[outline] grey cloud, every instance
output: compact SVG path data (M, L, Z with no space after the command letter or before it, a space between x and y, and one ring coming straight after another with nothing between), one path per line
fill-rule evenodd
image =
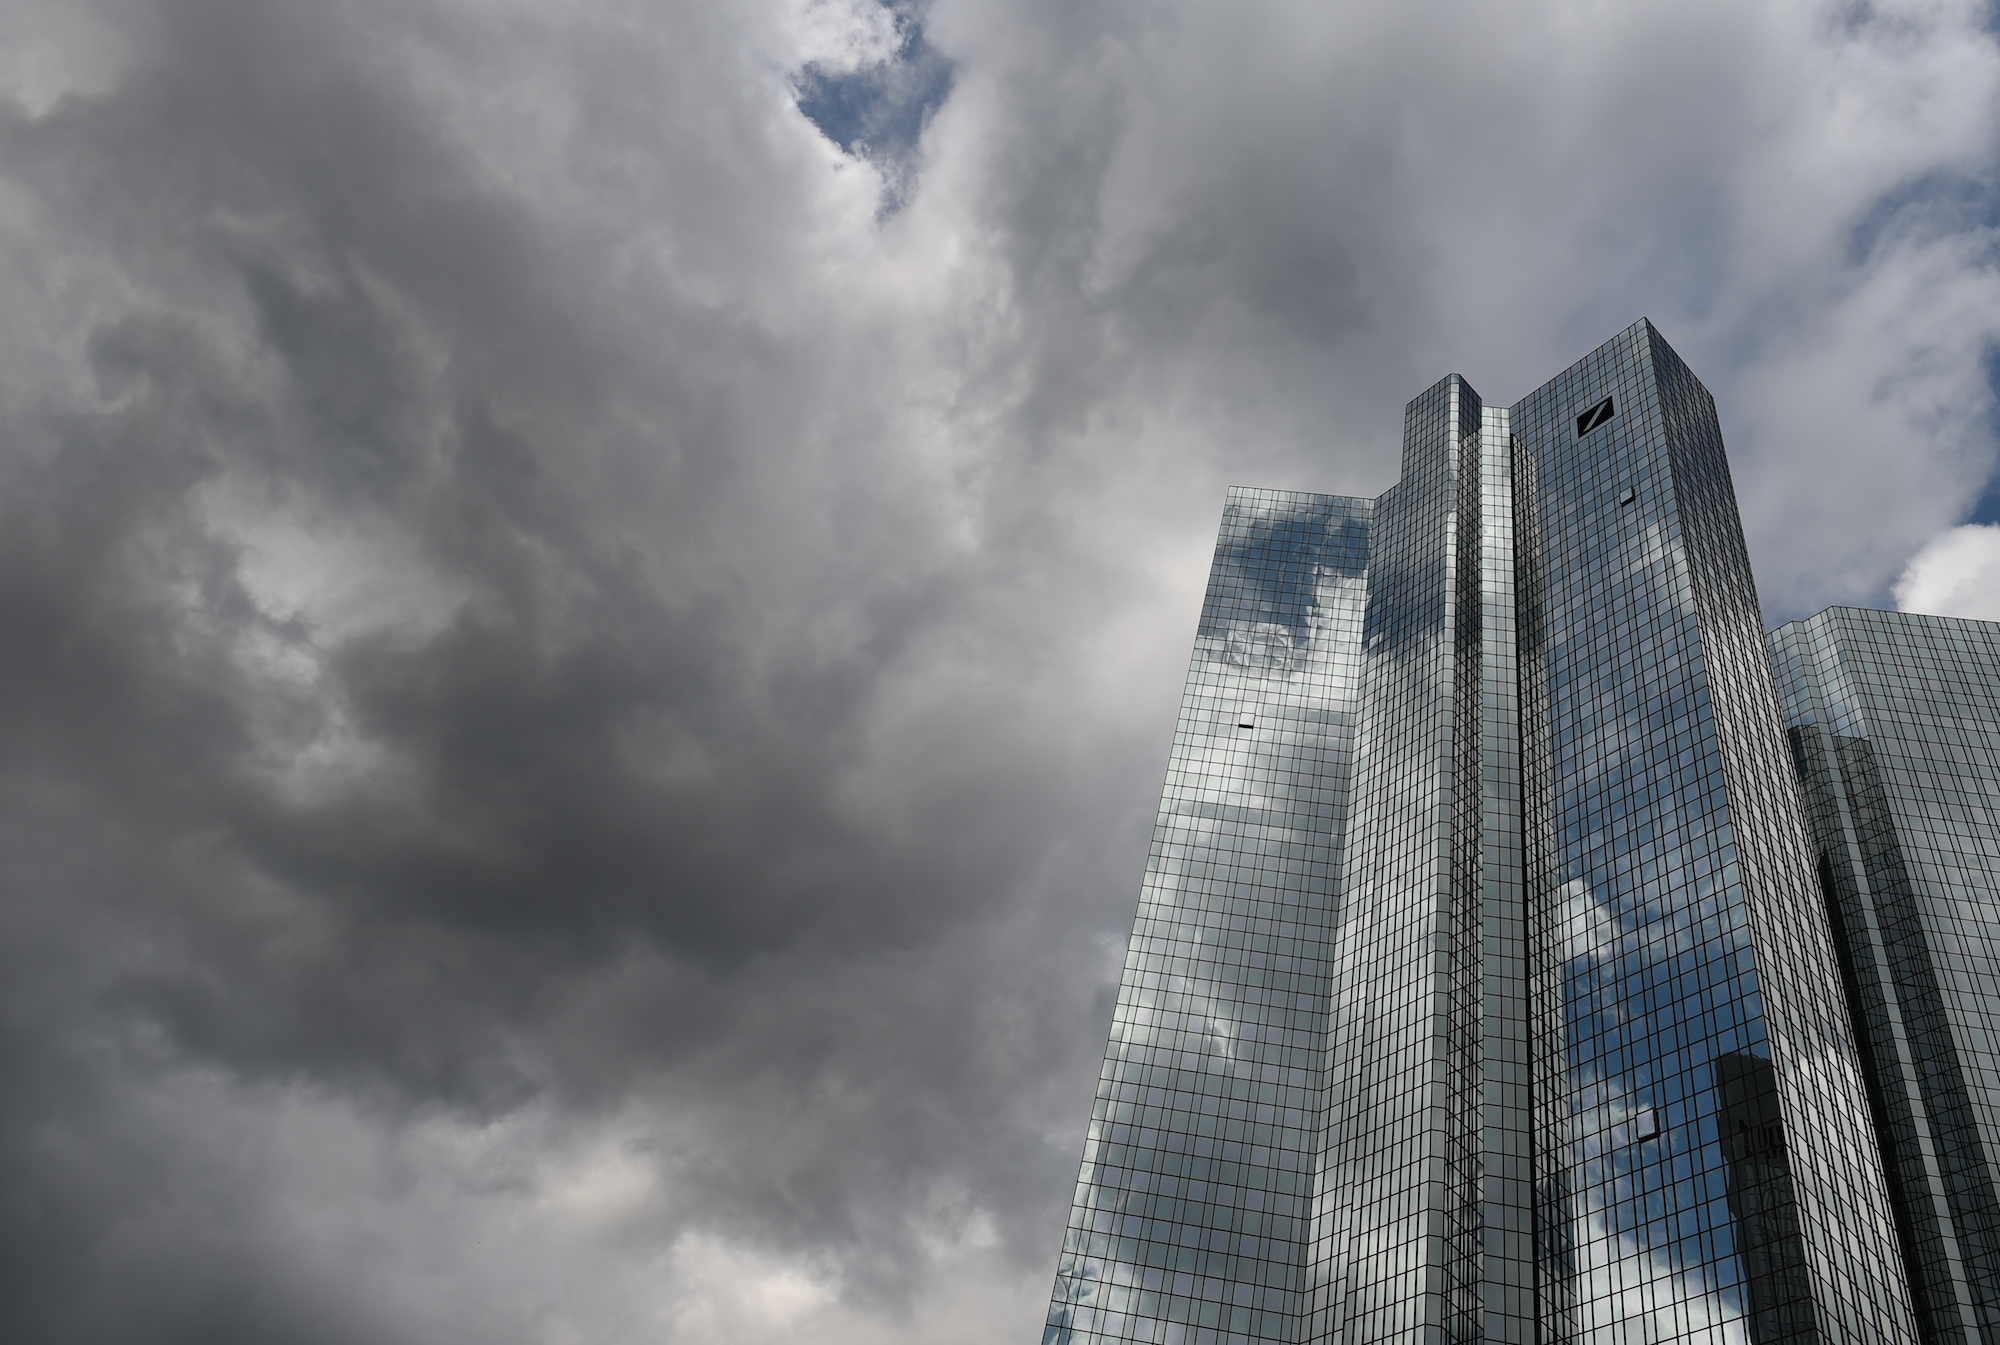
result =
M935 1007L995 972L977 961L957 987L927 985L884 1035L881 975L840 968L923 947L1001 898L1035 858L1019 846L1021 820L1048 807L993 797L983 782L936 779L908 824L932 840L898 846L830 797L863 745L870 683L951 596L920 570L860 599L840 651L753 647L764 599L738 577L670 572L717 531L701 518L733 471L728 440L758 416L616 349L636 333L579 323L532 292L568 259L528 243L506 200L412 207L411 231L451 233L476 255L434 271L432 241L377 222L266 242L227 237L202 261L211 292L185 316L165 302L98 323L85 347L105 404L23 416L47 447L9 474L10 645L38 653L10 663L14 792L57 795L16 820L97 855L50 843L45 871L17 875L18 918L53 923L63 977L15 976L12 1260L11 1330L26 1338L425 1338L420 1318L337 1301L361 1267L323 1249L261 1236L276 1212L238 1184L277 1182L257 1164L183 1152L187 1134L137 1134L128 1116L184 1070L223 1070L238 1090L273 1087L362 1097L391 1129L435 1107L490 1121L551 1095L588 1112L662 1074L657 1162L676 1193L638 1236L667 1240L689 1224L836 1259L880 1293L908 1293L904 1200L917 1204L936 1172L1017 1156L993 1083L962 1078L983 1024ZM436 630L390 628L323 642L310 618L267 611L203 493L240 476L255 499L323 521L379 510L471 593ZM598 399L663 425L676 481L655 522L694 538L620 539L562 468L625 450ZM38 152L115 177L154 148L102 143L103 109L69 106L29 128ZM336 730L385 757L329 796L299 800L272 781ZM604 1020L565 1021L600 979L632 957L651 970L643 993ZM259 642L316 667L302 688L242 655ZM51 1164L34 1142L53 1124L100 1158ZM234 204L316 218L281 180ZM149 280L166 268L135 229L123 264ZM72 1099L30 1084L65 1071L87 1076ZM846 1040L861 1031L897 1044L900 1064ZM760 544L789 566L807 564L774 529ZM65 219L94 234L89 199ZM343 193L395 192L362 176ZM1003 1207L1015 1193L974 1178ZM700 343L702 316L674 337ZM646 577L665 565L671 598Z
M1993 454L1985 388L1962 373L1991 266L1950 182L1991 180L1991 143L1967 129L1992 77L1991 38L1935 14L1900 47L1776 11L1563 23L1548 12L935 3L923 33L955 75L923 126L902 208L879 215L893 172L837 152L795 103L840 6L177 3L66 9L106 36L69 96L0 113L0 435L0 766L4 943L0 1329L14 1339L1016 1339L1036 1329L1224 483L1375 493L1393 477L1402 401L1451 367L1506 398L1645 310L1718 388L1760 554L1786 604L1828 592L1829 557L1863 553L1841 591L1878 590ZM1885 497L1867 442L1835 445L1864 487L1816 482L1811 511L1760 505L1827 446L1760 405L1842 392L1864 375L1891 430L1958 397L1964 421L1913 442L1909 489ZM1933 74L1952 97L1856 148L1760 100L1771 78L1793 94L1842 61L1885 107ZM1769 163L1805 162L1811 266L1779 266ZM55 9L22 5L6 31L56 31Z

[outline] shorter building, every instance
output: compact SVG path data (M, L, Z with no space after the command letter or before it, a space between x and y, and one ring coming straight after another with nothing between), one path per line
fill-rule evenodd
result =
M2000 1341L2000 953L2000 624L1838 607L1773 631L1770 642L1782 707L1804 794L1819 876L1832 920L1915 1308L1927 1343Z

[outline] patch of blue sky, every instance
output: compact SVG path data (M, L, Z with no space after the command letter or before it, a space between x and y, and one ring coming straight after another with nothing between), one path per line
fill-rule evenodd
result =
M1863 263L1884 241L1931 237L2000 225L2000 194L1992 184L1958 172L1936 171L1915 178L1882 195L1854 227L1849 236L1849 262Z
M1937 171L1919 176L1880 197L1849 235L1849 261L1857 265L1867 260L1878 248L1897 240L1932 238L1946 234L2000 229L2000 191L1993 183L1959 172ZM2000 463L1996 465L1966 522L2000 525ZM1995 439L2000 441L2000 348L1989 348L1981 358L1987 382L1996 399L1989 426Z
M1996 468L1989 476L1984 489L1966 521L1975 524L2000 525L2000 464L1996 464ZM1983 363L1987 384L1994 394L1995 404L1990 417L1990 426L1995 439L2000 441L2000 346L1987 349Z
M919 13L893 6L901 42L892 57L848 72L830 72L808 63L796 76L798 110L843 151L871 161L883 170L885 179L884 214L900 206L910 179L910 169L925 125L952 90L954 64L927 42Z

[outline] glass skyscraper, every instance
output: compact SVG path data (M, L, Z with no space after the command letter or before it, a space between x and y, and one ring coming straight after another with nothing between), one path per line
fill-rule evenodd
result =
M1835 607L1770 636L1783 710L1804 791L1819 877L1833 920L1910 1284L1926 1342L1990 1342L2000 1339L2000 971L2000 624Z
M1489 406L1455 374L1409 404L1401 482L1376 500L1235 488L1225 510L1043 1342L1450 1344L1480 1340L1618 1345L1918 1341L1918 1318L1872 1117L1884 1113L1849 1024L1853 985L1907 998L1898 953L1846 977L1812 859L1822 824L1803 812L1711 397L1644 320L1509 408ZM1964 1287L1964 1322L1981 1321L1985 1268L1967 1231L1993 1204L1950 1204L1954 1168L1933 1158L1938 1134L1970 1133L2000 1114L1970 1083L1911 1123L1911 1164L1937 1198L1936 1277ZM1891 1011L1883 1042L1911 1058L1908 1112L1928 1082L1924 1008ZM1997 1049L1966 1009L1965 1049Z

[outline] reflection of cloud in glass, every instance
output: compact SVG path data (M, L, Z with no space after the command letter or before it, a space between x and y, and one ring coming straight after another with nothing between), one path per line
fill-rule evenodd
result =
M1367 598L1364 579L1335 573L1319 573L1304 579L1289 577L1267 581L1267 591L1279 592L1284 606L1266 599L1267 609L1281 611L1284 620L1230 618L1204 630L1198 645L1212 658L1259 677L1283 679L1311 668L1322 676L1330 669L1345 673L1347 685L1330 689L1350 691L1359 663L1336 636L1350 642Z
M1579 1247L1578 1272L1586 1301L1580 1345L1629 1345L1674 1339L1718 1345L1750 1345L1738 1288L1712 1282L1704 1267L1680 1268L1670 1250L1646 1250L1633 1236L1602 1237L1597 1222L1587 1217L1579 1221L1580 1230L1591 1230Z
M1233 496L1215 561L1213 586L1230 588L1243 595L1230 607L1229 620L1283 625L1303 639L1321 607L1325 580L1352 580L1358 593L1367 567L1369 524L1340 508L1343 503L1323 496L1319 502L1272 501L1243 495ZM1221 635L1220 624L1207 612L1199 633L1203 638Z
M1597 959L1615 952L1620 930L1616 914L1593 896L1584 882L1578 879L1565 884L1562 893L1557 931L1561 962L1570 963L1580 959Z
M1562 977L1566 1034L1571 1046L1568 1093L1572 1236L1581 1340L1585 1345L1614 1345L1617 1341L1695 1339L1722 1345L1751 1345L1738 1260L1725 1252L1733 1245L1733 1220L1721 1218L1690 1172L1707 1167L1697 1119L1709 1104L1682 1096L1671 1109L1656 1094L1658 1081L1675 1070L1670 1058L1636 1069L1617 1050L1603 1051L1592 1043L1671 1033L1700 1008L1652 998L1653 988L1674 978L1674 964L1697 960L1752 1013L1756 1006L1756 977L1748 965L1734 966L1732 954L1749 950L1740 919L1715 874L1671 886L1641 875L1623 885L1623 899L1608 897L1580 877L1563 884L1554 903L1556 952ZM1688 827L1688 843L1717 848L1730 834L1726 824ZM1683 1217L1705 1208L1715 1245L1686 1237ZM1679 1055L1680 1063L1709 1065L1713 1043L1697 1041Z
M1615 1078L1600 1078L1577 1090L1571 1133L1574 1156L1584 1180L1574 1204L1573 1231L1578 1298L1582 1302L1581 1345L1630 1345L1634 1341L1693 1340L1718 1345L1750 1345L1737 1286L1717 1282L1703 1265L1688 1265L1672 1235L1656 1244L1650 1236L1653 1221L1626 1228L1619 1223L1634 1194L1639 1167L1657 1161L1659 1147L1670 1142L1660 1112Z

